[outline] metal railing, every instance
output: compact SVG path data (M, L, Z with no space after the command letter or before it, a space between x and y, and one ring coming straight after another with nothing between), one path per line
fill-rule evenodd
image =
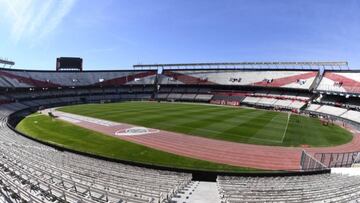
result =
M355 151L355 152L335 153L316 153L314 156L314 158L318 160L324 165L329 168L338 167L350 167L354 164L356 163L360 163L360 151Z
M312 156L304 150L303 149L301 156L300 164L302 172L303 171L318 171L330 169L328 167L318 160Z

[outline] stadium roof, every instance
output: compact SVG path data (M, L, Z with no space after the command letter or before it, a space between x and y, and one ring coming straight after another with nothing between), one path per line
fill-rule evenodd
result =
M199 68L224 69L232 68L233 69L255 68L268 69L290 69L294 68L301 69L317 69L321 68L328 69L348 69L348 62L344 61L340 61L338 62L236 62L214 63L193 63L171 64L141 64L133 65L133 69L154 68L181 69Z

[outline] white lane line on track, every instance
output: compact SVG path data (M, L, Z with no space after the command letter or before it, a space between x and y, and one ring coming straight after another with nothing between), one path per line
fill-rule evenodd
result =
M65 121L67 121L71 123L79 123L82 121L75 119L74 119L70 117L60 116L59 118Z

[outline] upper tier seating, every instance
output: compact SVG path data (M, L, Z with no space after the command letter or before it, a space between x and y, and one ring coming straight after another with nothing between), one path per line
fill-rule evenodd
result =
M219 176L217 179L219 188L223 201L228 203L249 202L348 202L360 199L360 176L351 176L335 174L324 174L322 175L296 176L284 177L235 177Z
M115 86L127 84L135 85L136 84L154 84L156 75L157 74L156 70L127 71L95 71L73 72L65 72L43 71L32 71L18 70L0 69L0 87L11 88L16 87L14 88L47 87L62 87L66 86L70 87L79 86L88 86L92 85L111 86Z
M201 85L199 84L208 85L219 85L252 86L279 87L286 88L306 89L310 89L318 74L318 71L298 70L165 70L159 79L159 84L184 84Z
M325 71L324 75L318 87L317 88L318 91L329 92L351 93L354 93L359 94L360 92L360 72L348 71L341 71L343 72L335 71Z

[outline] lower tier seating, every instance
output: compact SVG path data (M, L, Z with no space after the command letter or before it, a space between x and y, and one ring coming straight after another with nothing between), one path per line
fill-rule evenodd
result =
M212 94L201 94L183 93L158 93L155 98L159 100L170 101L191 101L206 102L210 101L213 96Z
M1 158L0 163L0 196L5 196L8 202L34 202L38 203L47 202L68 202L72 203L83 202L133 202L137 203L162 202L166 202L182 188L186 186L192 179L191 174L180 173L149 169L110 162L92 158L86 157L72 153L57 150L26 138L12 131L6 124L8 115L15 111L29 107L23 103L13 103L0 106L0 154ZM60 103L65 100L62 98L55 99L46 99L34 101L28 104Z
M341 115L341 117L346 119L355 121L356 122L360 123L360 112L358 111L348 110L350 111L348 111Z
M260 106L276 108L291 109L298 110L303 107L306 103L303 101L298 100L282 99L269 98L265 97L251 96L247 96L242 102L242 103L247 104L258 106Z
M336 116L340 116L341 115L347 111L347 109L342 108L333 106L323 105L321 107L316 110L318 112L332 115Z
M307 111L316 113L334 116L346 119L352 121L357 122L355 123L360 123L360 111L350 110L346 109L346 108L331 106L327 105L315 104L310 104L306 109Z
M221 196L224 202L232 203L239 202L351 202L360 199L360 176L351 176L336 174L323 174L321 175L298 176L280 177L241 177L219 176L217 180Z

